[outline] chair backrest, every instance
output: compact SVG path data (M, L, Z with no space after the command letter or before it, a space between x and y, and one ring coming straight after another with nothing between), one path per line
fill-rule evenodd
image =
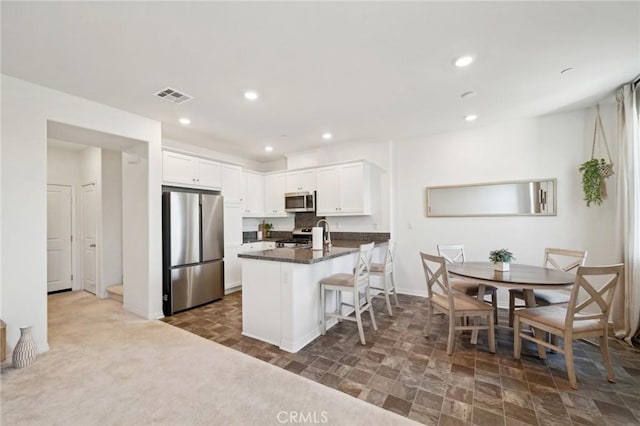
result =
M544 263L543 267L549 267L549 265L558 270L567 272L584 265L587 255L586 251L571 250L551 248L545 248Z
M387 243L387 248L383 264L384 266L384 270L385 274L392 273L394 254L395 256L395 240L389 239Z
M370 272L370 265L375 242L360 245L360 250L358 255L358 259L356 267L354 271L355 277L354 281L354 285L357 289L363 285L368 284L369 280Z
M610 306L620 277L623 272L624 264L616 264L607 266L579 266L577 272L570 299L567 309L567 315L565 321L565 326L570 329L575 321L597 319L602 322L603 327L607 327Z
M435 256L420 252L422 262L427 284L427 288L428 298L431 299L434 293L442 294L449 299L449 306L453 306L453 295L450 286L447 268L447 262L445 258L441 256ZM434 290L440 290L435 293Z
M444 258L448 263L452 263L459 262L464 263L465 260L464 245L459 244L455 244L443 245L438 244L437 246L438 254Z

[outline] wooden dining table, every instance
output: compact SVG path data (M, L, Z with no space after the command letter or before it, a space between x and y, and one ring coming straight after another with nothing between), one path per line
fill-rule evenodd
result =
M497 287L523 289L526 307L536 307L534 290L550 290L555 289L559 290L571 287L575 280L575 275L567 272L537 266L517 264L510 264L510 271L494 271L494 264L490 262L461 262L447 264L447 269L450 274L479 284L478 299L483 301L485 285L492 285ZM472 334L471 343L476 344L478 333L476 329ZM538 350L545 350L540 344Z

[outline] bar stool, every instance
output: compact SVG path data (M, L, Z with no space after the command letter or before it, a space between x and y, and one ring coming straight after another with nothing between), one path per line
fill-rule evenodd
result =
M371 263L370 270L371 275L379 277L382 279L382 288L370 285L371 290L381 291L384 293L371 296L374 298L385 298L389 316L393 316L393 314L389 295L393 294L395 305L399 306L395 284L393 276L393 261L395 250L395 240L389 239L383 263Z
M358 257L358 262L353 274L343 273L335 274L320 280L321 290L321 307L322 311L321 334L325 335L327 318L334 317L343 320L355 321L357 323L361 344L366 345L361 315L364 311L369 310L373 329L377 331L377 327L374 316L369 287L370 271L370 266L374 243L370 243L361 245ZM335 312L326 312L326 291L335 291L337 308ZM342 302L341 292L346 291L352 292L353 296L353 305ZM355 319L348 316L342 315L342 305L352 306L355 313ZM363 292L366 300L364 305L360 305L360 293Z

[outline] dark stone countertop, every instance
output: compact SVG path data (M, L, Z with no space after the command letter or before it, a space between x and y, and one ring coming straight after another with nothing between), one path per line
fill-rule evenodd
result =
M325 250L321 251L314 251L309 248L279 248L267 250L247 252L238 254L238 258L247 258L252 259L274 261L294 263L311 264L353 253L358 251L360 245L367 242L352 240L338 240L332 242L332 247L330 251ZM385 242L376 243L377 247L388 244Z
M269 250L255 251L237 254L239 258L243 258L261 260L292 263L307 264L314 264L334 258L351 254L357 252L358 248L339 247L333 246L331 250L315 251L309 248L278 248Z

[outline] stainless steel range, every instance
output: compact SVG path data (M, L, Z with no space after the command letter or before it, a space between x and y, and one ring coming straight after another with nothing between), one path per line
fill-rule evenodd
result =
M312 230L309 226L308 228L295 228L292 233L292 239L282 239L276 241L276 247L281 248L306 248L311 247Z

